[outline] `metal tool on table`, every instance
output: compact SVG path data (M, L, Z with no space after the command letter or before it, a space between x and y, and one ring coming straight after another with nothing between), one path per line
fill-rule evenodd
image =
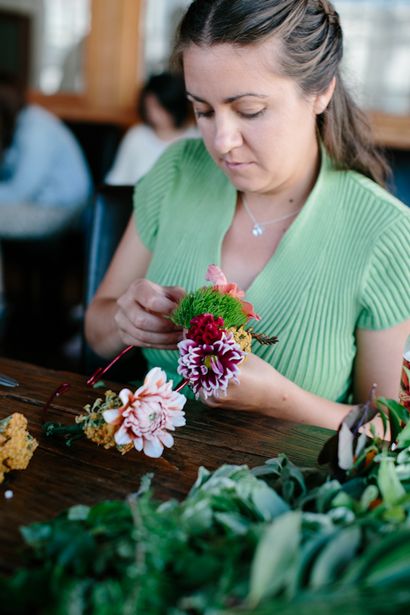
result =
M10 387L14 387L19 386L19 385L18 381L11 377L0 373L0 385Z

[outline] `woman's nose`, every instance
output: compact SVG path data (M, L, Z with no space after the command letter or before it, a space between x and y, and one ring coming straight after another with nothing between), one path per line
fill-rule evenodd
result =
M227 154L229 152L233 149L240 146L242 143L242 136L238 126L235 122L227 119L217 120L215 125L214 146L216 151L221 155Z

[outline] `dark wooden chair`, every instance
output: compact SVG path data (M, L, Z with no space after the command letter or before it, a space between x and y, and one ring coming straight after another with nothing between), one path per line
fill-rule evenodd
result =
M116 186L104 185L97 189L91 215L90 229L87 244L87 250L85 284L85 308L89 305L96 291L106 272L128 222L132 211L132 204L133 186ZM107 379L136 380L144 375L146 365L141 352L136 349L123 358L107 375ZM83 346L83 368L85 373L90 374L98 367L105 365L107 361L95 354L84 339Z

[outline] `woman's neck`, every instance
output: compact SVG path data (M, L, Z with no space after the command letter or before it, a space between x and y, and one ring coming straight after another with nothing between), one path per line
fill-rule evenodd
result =
M252 192L244 192L245 199L257 219L265 220L270 217L286 215L298 209L302 208L310 194L317 180L320 170L320 148L318 148L316 156L312 156L310 164L303 167L298 175L291 178L285 183L274 190L262 193Z

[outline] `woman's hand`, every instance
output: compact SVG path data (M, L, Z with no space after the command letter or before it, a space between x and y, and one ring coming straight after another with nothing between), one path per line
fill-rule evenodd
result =
M281 393L283 377L269 364L257 356L251 353L247 357L245 361L240 365L239 384L231 383L228 387L226 396L222 393L220 397L212 396L205 399L201 394L200 398L203 403L211 407L217 407L248 411L254 411L265 414L274 414L274 407L278 404Z
M211 407L254 412L280 419L320 426L330 429L336 429L351 408L350 406L327 400L302 389L282 375L269 364L254 354L250 354L245 362L241 363L239 376L240 384L231 383L228 388L226 396L217 397L201 398L202 402Z
M181 298L186 294L182 288L176 286L164 287L144 279L136 279L129 287L117 300L117 310L114 316L114 320L118 328L119 334L124 345L131 345L143 347L153 347L163 349L175 349L178 342L182 337L182 330L174 325L169 317Z

